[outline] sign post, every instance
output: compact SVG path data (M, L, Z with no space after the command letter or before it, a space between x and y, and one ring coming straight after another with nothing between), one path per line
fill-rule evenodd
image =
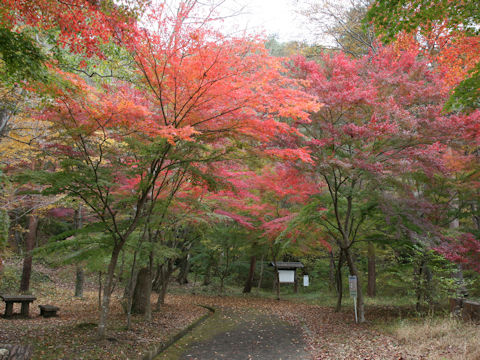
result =
M357 278L354 274L353 276L349 276L349 284L350 296L353 297L354 303L355 318L355 322L358 323L357 312Z

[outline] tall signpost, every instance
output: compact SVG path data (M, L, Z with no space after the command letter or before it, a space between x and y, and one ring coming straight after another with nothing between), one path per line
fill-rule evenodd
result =
M355 318L355 322L358 323L357 312L357 277L354 275L350 276L349 277L349 284L350 296L353 297L354 303Z

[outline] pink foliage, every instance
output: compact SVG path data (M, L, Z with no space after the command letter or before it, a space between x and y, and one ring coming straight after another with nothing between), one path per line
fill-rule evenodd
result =
M49 210L48 213L49 216L57 218L70 218L74 216L74 210L70 208L58 207L60 208L54 208Z
M318 165L364 170L376 176L420 170L429 175L439 172L447 172L444 155L446 146L438 141L458 134L459 125L465 127L467 122L473 125L468 126L470 136L477 136L475 123L470 116L469 122L463 117L456 119L457 124L453 124L442 112L443 103L448 95L440 75L432 70L427 61L420 60L419 52L412 49L400 52L393 47L381 47L377 53L355 59L341 53L335 54L324 54L320 62L309 61L302 57L296 57L295 63L299 77L308 83L307 89L324 105L312 118L312 122L301 126L313 130L306 133L318 135L309 137L307 143L310 150L310 156ZM347 145L350 150L346 152Z
M461 235L458 239L449 239L434 250L443 255L447 259L453 262L464 265L469 268L479 273L480 273L480 240L470 233L466 233Z

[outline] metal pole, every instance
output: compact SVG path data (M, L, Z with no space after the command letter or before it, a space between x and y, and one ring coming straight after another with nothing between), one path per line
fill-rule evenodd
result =
M355 318L355 323L358 323L357 314L357 303L356 305L357 301L356 302L357 298L356 296L352 297L354 298L354 302Z

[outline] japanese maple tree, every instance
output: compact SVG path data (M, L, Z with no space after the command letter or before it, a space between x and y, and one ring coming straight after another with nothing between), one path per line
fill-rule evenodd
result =
M295 62L299 68L299 75L310 81L309 89L324 105L321 110L313 115L310 123L299 124L299 130L306 135L308 148L314 164L311 168L312 174L318 183L322 182L326 184L328 191L322 199L323 205L329 210L318 214L317 220L334 242L353 275L359 276L351 251L372 208L378 203L382 193L388 192L395 183L408 186L407 175L419 170L429 176L446 171L444 160L441 155L448 147L440 142L436 130L446 92L442 90L442 79L431 70L426 61L418 60L418 51L413 50L397 52L393 47L386 47L360 59L352 59L342 54L324 55L319 63L300 58ZM360 321L364 321L363 293L360 285L358 295L358 311Z
M434 249L441 254L447 259L451 261L462 265L475 271L480 273L480 240L472 234L468 233L461 236L457 239L449 239Z
M304 241L298 241L298 237L307 238L297 232L288 230L288 224L302 205L306 203L311 195L321 192L321 186L312 182L307 175L298 168L301 163L311 161L309 157L304 160L285 160L281 162L271 159L264 165L254 170L245 168L245 165L228 162L220 164L216 172L220 174L226 185L223 189L207 195L207 199L215 210L215 212L234 221L252 234L250 268L244 292L249 292L250 290L256 264L256 253L262 245L266 245L271 253L272 259L276 265L280 250L285 248L285 239L290 244L307 247ZM322 242L320 237L316 242ZM277 298L279 289L277 285ZM273 150L269 149L267 154Z
M44 184L50 184L50 193L66 192L83 199L96 215L105 232L110 235L112 253L105 284L99 328L99 335L104 337L114 273L119 254L129 237L145 219L157 200L175 195L182 183L206 176L203 164L220 160L242 141L267 142L281 134L297 134L297 129L277 120L285 116L301 122L308 121L308 112L318 108L316 101L301 90L300 81L284 76L288 71L279 59L269 57L261 40L253 38L228 38L208 26L209 17L199 23L196 11L197 1L185 1L174 15L161 4L150 7L141 23L131 24L127 32L117 28L113 42L127 51L132 60L134 76L128 81L100 81L100 86L92 86L79 76L56 69L56 75L63 80L57 84L49 84L45 89L54 96L54 102L41 112L40 118L53 123L57 135L46 148L57 157L60 165L57 171L37 176ZM290 158L306 157L304 150L282 151L278 153Z

